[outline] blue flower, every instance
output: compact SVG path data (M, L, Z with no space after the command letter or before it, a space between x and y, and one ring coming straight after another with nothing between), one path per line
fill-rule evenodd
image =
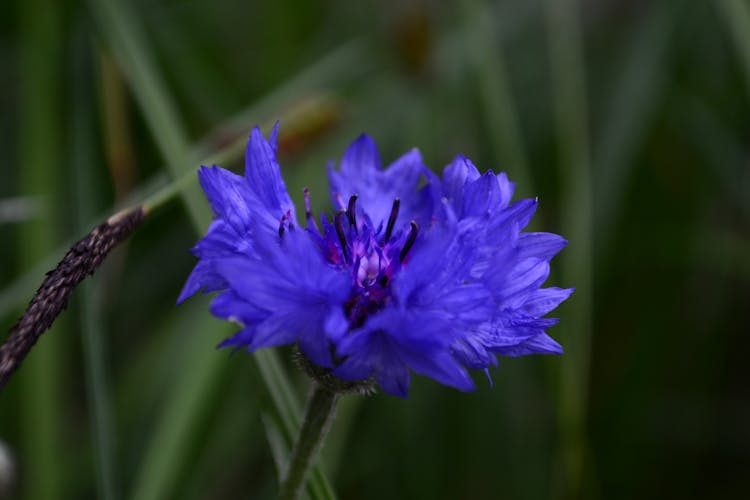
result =
M309 192L304 192L306 211L304 224L300 224L283 181L276 158L278 123L267 140L256 126L248 141L244 178L216 166L200 168L199 179L216 217L193 251L199 260L180 294L180 302L199 291L219 292L210 305L212 314L241 324L239 332L219 345L252 350L293 343L315 368L344 381L375 380L385 393L406 397L412 371L464 391L475 388L469 370L485 370L497 363L496 355L513 356L541 353L562 353L561 346L545 333L557 320L543 317L570 295L574 289L540 288L549 275L549 261L567 242L555 234L523 232L536 208L537 200L526 199L511 203L514 187L505 174L480 173L468 159L459 156L445 168L441 180L424 165L418 150L411 150L384 170L374 141L363 134L346 150L338 170L330 165L331 199L337 210L334 216L315 219L310 210Z

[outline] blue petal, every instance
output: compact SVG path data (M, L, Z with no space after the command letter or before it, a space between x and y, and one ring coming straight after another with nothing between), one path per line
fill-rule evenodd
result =
M332 366L328 348L331 310L342 310L351 290L352 279L349 274L333 268L324 262L319 250L304 231L293 230L286 233L281 241L277 239L257 240L257 254L220 259L213 262L214 271L224 279L234 296L266 314L263 319L246 326L253 339L247 345L249 350L299 341L301 349L314 362L322 366ZM232 309L222 308L222 314L239 317L244 308L237 307L236 314Z
M475 250L472 246L464 245L458 234L454 229L436 227L419 234L412 249L397 275L393 277L394 293L406 300L413 293L429 289L437 292L446 285L454 287L462 283L470 267Z
M524 299L527 294L540 287L546 280L549 274L549 263L545 260L533 258L529 258L523 260L515 266L507 273L498 272L495 276L491 271L487 273L487 280L496 300L507 305L513 305L516 300ZM501 266L505 263L498 263L497 266Z
M225 290L213 299L210 306L210 310L213 315L220 318L235 321L244 325L256 323L268 316L268 312L263 310L248 302L231 290Z
M194 255L200 258L213 258L236 254L252 253L253 244L249 233L243 234L236 231L233 226L223 219L216 219L210 225L206 235L200 240L191 251Z
M488 171L476 180L465 185L463 195L463 205L461 211L463 217L490 215L496 211L504 207L502 204L502 193L496 177L492 171Z
M367 134L362 134L347 148L341 160L339 173L334 168L333 163L328 164L328 172L331 191L331 201L338 211L346 208L348 199L356 193L360 198L359 206L369 213L377 208L370 204L392 203L392 200L382 200L370 195L371 191L377 189L373 181L381 171L382 163L375 143Z
M438 358L446 352L460 352L462 347L455 344L463 342L471 343L470 337L477 326L491 317L496 306L489 291L483 283L467 281L474 248L464 247L454 232L433 228L413 249L412 259L407 261L393 279L393 289L394 305L409 311L412 319L411 326L402 326L403 329L429 330L433 336L439 337L450 343L450 349L438 352ZM468 362L469 356L468 351L461 359ZM460 379L451 384L459 387Z
M246 300L269 310L280 310L297 307L303 304L324 305L329 298L341 302L347 299L352 285L352 279L348 273L332 268L325 262L317 249L305 234L299 231L289 231L280 244L273 242L265 243L259 247L258 256L254 258L239 257L223 259L214 263L214 267L218 273L226 279L232 289Z
M452 347L453 354L459 362L468 368L473 369L483 369L491 365L496 364L496 358L488 349L487 340L474 332L470 332L462 338L457 341Z
M464 391L471 391L475 389L474 383L467 371L453 356L449 351L439 351L435 353L424 352L418 349L412 350L404 349L401 354L403 359L413 371L419 374L427 376L445 385Z
M206 293L226 288L226 281L216 274L211 263L213 259L228 257L252 253L252 243L247 235L240 235L229 223L222 219L215 219L206 234L196 245L191 252L201 259L196 265L185 284L179 296L177 303L179 304L202 289Z
M382 363L377 357L385 350L377 344L382 343L382 339L374 334L382 335L380 333L369 330L353 332L352 332L352 333L337 343L337 356L342 356L346 358L332 373L336 376L342 379L349 381L365 380L372 376L377 366Z
M405 399L408 395L410 384L410 371L403 365L395 365L390 368L388 372L379 372L376 376L376 380L378 384L385 393L390 394Z
M230 337L224 340L217 345L217 348L235 347L235 350L247 346L252 340L254 332L254 328L244 328L238 332Z
M376 144L372 138L366 134L362 134L348 147L343 156L341 162L341 173L347 176L359 176L368 177L374 172L380 171L382 167L381 159Z
M547 260L550 259L566 246L567 240L558 235L550 233L538 232L536 233L524 233L519 236L516 246L519 251L519 256L523 258L530 257L534 257Z
M189 276L178 297L177 304L180 304L199 291L202 290L206 293L223 289L227 286L225 280L214 272L211 262L206 260L200 260L195 267Z
M228 222L238 234L242 235L250 232L254 218L254 212L258 210L257 204L253 199L252 193L246 181L241 177L229 171L216 166L208 167L202 166L198 173L199 180L214 213Z
M329 340L334 343L338 343L349 330L349 321L344 313L344 309L340 307L332 307L328 312L324 322L324 329Z
M554 287L539 289L530 294L518 310L530 316L542 316L555 309L558 305L569 297L575 289L574 288L564 289Z
M517 231L524 229L529 223L535 212L538 205L537 199L522 199L512 204L503 210L498 212L491 220L488 229L490 234L495 231L498 231L501 226L506 225L511 225Z
M280 217L290 211L295 222L294 213L294 206L288 194L286 187L282 178L276 156L275 147L265 139L257 126L252 129L248 142L246 152L246 165L245 178L254 197L275 222L277 227ZM275 138L272 132L272 140Z
M390 213L393 200L398 197L401 201L399 220L407 222L414 220L425 226L430 220L433 214L438 196L432 188L440 183L437 178L424 164L420 153L417 149L413 149L391 163L385 171L378 188L379 192L372 194L386 203L381 203L378 208L379 213L370 214L376 225L381 221L386 221ZM416 191L422 178L426 179L426 184L421 190Z
M348 381L362 380L374 376L378 384L384 392L404 398L407 397L410 379L409 367L400 358L398 348L385 331L377 330L366 330L351 334L339 345L338 356L347 356L340 365L333 370L333 375Z
M507 324L502 321L490 322L483 325L478 329L481 333L477 338L483 347L489 351L496 352L500 349L518 345L540 334L545 333L543 329L538 328L531 326Z
M394 200L399 197L401 203L398 220L398 228L413 219L422 224L428 224L433 213L437 196L429 187L436 178L424 165L420 154L415 148L393 162L387 169L383 170L380 158L374 140L363 134L349 147L342 158L340 172L329 165L328 172L331 188L331 201L338 210L345 209L349 198L354 194L358 195L358 206L371 220L374 228L388 220ZM427 179L427 186L418 192L419 185L422 178Z
M542 333L527 340L520 344L513 346L498 349L493 351L504 356L515 357L536 354L562 354L563 350L560 344L546 334Z
M444 170L442 176L442 195L455 207L463 207L463 198L464 186L468 183L474 181L480 177L478 170L469 159L459 154Z
M310 328L311 320L321 321L321 318L306 317L308 318L295 318L298 320L302 319L302 324L298 329L299 332L298 345L302 353L311 361L318 366L328 368L333 368L334 364L331 355L331 346L327 340L325 333L325 315L320 325Z
M248 353L261 348L292 344L305 332L299 328L311 324L300 320L300 317L291 312L274 313L255 325L246 328L252 335L251 340L247 342L246 349Z
M437 323L424 324L423 318L406 311L391 310L381 312L369 319L364 328L352 333L341 341L338 346L337 354L346 358L342 364L333 371L334 375L349 380L365 378L374 375L378 383L385 392L404 397L408 388L408 369L432 378L444 384L463 390L473 390L473 382L466 371L452 355L446 341L451 338L441 334L448 325Z
M268 142L274 154L277 154L278 148L278 139L280 123L279 121L276 121L269 135Z
M462 156L458 156L443 170L442 189L442 195L451 205L458 216L462 218L485 215L490 215L506 208L513 196L515 185L509 181L505 172L495 175L491 170L481 176L471 161Z
M351 195L357 193L357 228L348 228L353 253L365 255L378 239L396 197L400 199L400 211L392 238L384 248L375 250L389 259L390 296L377 312L370 312L358 328L351 330L346 304L358 292L350 267L342 262L336 230L323 219L324 236L300 230L276 158L279 128L277 123L266 140L256 126L249 137L244 178L217 167L200 169L199 178L217 218L192 251L200 259L181 292L179 301L199 291L222 291L210 304L213 315L241 323L244 328L221 344L249 350L294 343L314 364L331 369L333 374L348 381L373 377L385 392L406 398L412 371L464 391L475 387L466 369L485 369L497 363L496 354L510 356L563 352L560 346L544 332L558 320L543 317L571 294L573 289L541 288L549 273L549 261L566 243L563 238L550 233L521 233L531 220L538 203L530 198L510 204L515 186L504 173L480 173L468 159L460 156L444 169L442 182L426 168L417 149L408 152L384 170L374 140L363 134L344 153L339 172L329 166L333 203L342 210ZM408 222L414 218L421 227L415 243L404 259L397 258L408 236ZM281 238L278 229L283 216L291 219Z

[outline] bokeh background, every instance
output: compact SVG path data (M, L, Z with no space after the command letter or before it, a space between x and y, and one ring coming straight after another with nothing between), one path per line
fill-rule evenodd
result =
M154 196L163 201L134 235L72 299L69 309L43 338L0 397L0 496L29 499L106 498L167 499L274 498L276 470L271 449L283 449L278 407L282 398L293 412L303 403L308 382L294 370L286 350L277 351L286 376L265 374L252 356L213 349L232 327L209 317L206 297L175 307L175 299L195 260L187 252L212 217L193 176L201 162L242 169L242 142L254 123L264 128L281 119L281 163L291 193L300 203L302 187L310 186L317 211L329 209L324 166L362 131L374 136L387 163L415 145L436 171L459 153L467 154L482 169L507 170L522 196L538 196L541 203L532 228L565 234L571 244L554 262L550 283L579 289L558 311L562 323L549 332L567 348L565 356L503 359L493 372L494 388L478 373L476 393L463 394L416 376L407 401L382 395L344 400L325 451L323 471L340 499L746 498L750 456L749 331L750 265L750 3L743 0L686 1L586 0L244 2L197 0L6 0L0 6L0 319L9 328L43 277L71 243L117 209Z

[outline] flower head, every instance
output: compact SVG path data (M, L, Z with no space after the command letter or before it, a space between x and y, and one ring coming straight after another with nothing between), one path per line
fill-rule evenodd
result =
M199 259L180 296L180 302L200 290L219 293L210 305L213 315L241 323L241 331L219 345L251 350L293 343L317 371L347 382L374 379L384 392L406 397L412 371L464 391L475 388L468 369L485 369L497 363L495 355L516 356L539 353L562 353L561 346L545 333L557 320L543 317L571 294L573 289L541 288L549 273L549 261L567 242L555 234L522 232L536 210L537 201L528 199L511 203L514 187L505 174L482 173L465 157L458 157L443 171L442 180L425 167L418 151L413 149L384 170L374 141L363 134L346 150L339 168L329 167L332 201L338 212L316 220L310 210L309 192L304 192L306 211L304 224L299 223L276 161L278 123L268 140L254 127L248 143L244 178L218 167L202 167L198 175L216 218L192 251Z

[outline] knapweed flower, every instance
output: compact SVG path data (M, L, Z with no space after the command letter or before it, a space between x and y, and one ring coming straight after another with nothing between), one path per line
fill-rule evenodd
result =
M523 232L537 207L536 199L524 199L511 204L514 186L504 174L480 173L468 159L460 156L444 169L441 180L424 165L418 150L409 151L384 170L374 141L363 134L346 150L338 170L329 165L331 197L337 213L316 220L310 210L309 192L303 192L306 210L302 225L283 182L276 158L278 123L267 141L256 126L248 139L244 177L215 166L200 168L199 179L216 217L193 251L199 260L180 295L179 302L201 290L219 293L210 304L213 315L242 324L241 331L219 345L252 350L292 343L319 371L343 381L374 380L386 393L406 397L412 371L464 391L475 388L469 370L484 370L497 363L496 355L513 356L562 352L562 348L544 332L557 320L543 317L569 296L573 289L541 288L549 273L549 260L567 244L558 234Z

